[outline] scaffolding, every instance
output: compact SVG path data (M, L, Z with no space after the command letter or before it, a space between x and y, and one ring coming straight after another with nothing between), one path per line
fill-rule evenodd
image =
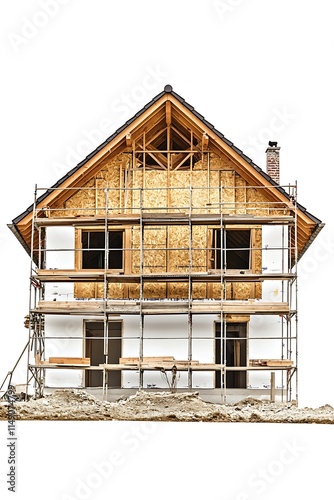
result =
M282 187L288 192L286 202L241 199L226 200L229 190L238 190L236 185L210 185L209 178L206 186L166 187L133 187L136 156L134 150L122 175L124 183L121 187L98 186L97 181L94 187L53 188L68 198L75 193L94 192L95 206L48 207L38 208L38 199L45 188L35 188L31 240L27 390L33 384L36 398L44 395L47 370L69 370L94 371L101 372L104 395L108 390L108 373L115 371L138 371L138 389L144 389L144 373L148 371L187 372L188 390L193 389L193 374L198 371L217 373L220 377L219 389L225 402L227 391L227 378L229 373L244 373L247 379L252 372L276 372L281 374L281 399L288 401L294 398L298 401L298 385L297 366L298 362L297 265L298 258L297 229L297 183ZM83 357L80 363L71 363L69 357L58 363L46 359L46 343L54 339L45 332L45 318L50 315L67 315L103 321L104 362L96 366L88 364ZM104 232L103 264L100 268L86 269L76 265L71 269L47 268L48 252L72 253L77 264L79 256L94 249L85 249L76 242L73 248L49 249L47 242L47 230L52 227L72 227L74 231L89 229ZM167 339L184 339L187 343L187 359L162 361L145 359L145 342L151 338L145 334L147 316L187 315L188 331ZM133 363L111 363L108 357L109 320L116 317L132 315L139 316L139 333L130 338L138 340L138 357ZM228 336L227 327L230 317L247 318L264 315L276 315L281 323L281 334L277 336L263 335ZM281 244L270 248L255 244L251 237L249 246L227 248L227 233L232 228L261 229L266 226L281 226ZM254 270L254 266L244 270L228 268L228 253L247 250L250 260L255 252L278 251L282 254L278 271ZM46 286L51 283L95 284L100 292L89 298L74 297L70 300L46 300ZM109 260L115 248L110 247L108 234L114 229L123 231L125 227L131 235L123 239L122 258L128 260L121 270L113 269ZM193 340L213 341L217 340L220 347L220 356L211 363L193 360ZM248 359L249 345L256 341L267 342L280 341L280 352L276 359ZM204 314L218 318L219 334L214 333L213 337L193 335L193 318ZM243 341L247 344L247 363L229 363L227 357L228 344ZM264 284L272 281L280 286L281 301L265 301L255 296ZM160 227L166 236L166 246L147 245L147 233ZM243 299L233 297L233 289L245 283L251 291L250 297ZM181 228L188 241L170 242L170 227ZM195 244L194 237L198 227L203 232L206 245ZM181 262L180 269L171 271L170 261L179 255ZM123 297L113 297L110 290L115 285L121 286ZM176 297L168 291L182 283L182 296ZM170 202L174 192L179 191L178 199L186 200L179 205ZM272 188L242 185L243 192L249 189L259 191ZM154 267L152 254L163 255L163 267L159 261ZM58 339L64 338L78 343L78 336L58 335ZM163 291L155 296L150 290L158 284ZM165 203L156 203L162 190ZM149 149L146 153L156 155L164 152ZM200 286L204 291L201 296L193 289ZM216 234L219 243L208 244ZM128 338L126 334L118 338L121 342ZM148 168L143 164L143 177ZM200 203L198 192L205 201ZM83 332L81 343L87 338ZM166 340L163 336L154 339ZM150 266L146 263L150 255ZM203 262L199 265L199 254Z

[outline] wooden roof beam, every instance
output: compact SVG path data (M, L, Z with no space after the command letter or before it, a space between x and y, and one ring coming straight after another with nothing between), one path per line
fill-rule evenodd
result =
M154 153L154 154L149 152L148 154L156 161L158 165L160 165L163 169L167 169L167 158L163 155L159 153Z
M190 158L191 154L191 153L186 154L186 156L185 157L185 153L177 153L179 154L172 155L172 159L171 164L173 170L177 170Z
M166 125L169 126L172 124L172 106L170 101L168 100L167 100L165 105L166 113Z
M207 150L209 145L209 136L204 132L203 131L202 144L202 150Z
M131 133L128 133L125 138L126 143L126 147L130 149L131 149L132 145L132 137Z
M167 130L167 128L165 127L161 130L157 127L158 132L157 130L156 134L154 129L154 134L152 138L148 139L149 135L148 133L146 136L146 147L151 144L154 140L158 139L161 135L165 134Z
M178 130L175 126L171 126L171 130L186 143L190 146L191 144L191 140L186 137L185 136L185 135Z

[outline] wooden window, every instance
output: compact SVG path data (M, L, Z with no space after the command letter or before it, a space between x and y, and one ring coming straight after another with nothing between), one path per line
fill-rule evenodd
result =
M81 239L82 249L82 269L103 269L105 266L105 231L100 231L82 231ZM122 270L124 266L123 249L123 241L124 231L114 230L108 232L108 248L107 269L113 269Z
M212 254L212 264L213 269L230 269L247 270L251 268L251 253L250 249L251 245L251 229L246 230L242 229L233 230L229 229L224 231L220 229L213 229Z

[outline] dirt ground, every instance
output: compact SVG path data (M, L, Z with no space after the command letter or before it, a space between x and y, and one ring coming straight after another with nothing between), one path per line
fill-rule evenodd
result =
M204 402L197 393L174 393L168 392L150 393L143 391L139 391L133 396L114 402L101 401L83 390L75 389L56 390L53 394L37 400L31 399L27 402L19 401L14 402L15 412L15 419L20 420L145 420L154 421L176 421L189 422L193 421L234 422L305 423L334 424L334 408L328 405L317 408L298 408L292 403L272 403L250 398L245 399L236 404L226 405ZM8 420L8 404L5 400L0 402L0 420Z

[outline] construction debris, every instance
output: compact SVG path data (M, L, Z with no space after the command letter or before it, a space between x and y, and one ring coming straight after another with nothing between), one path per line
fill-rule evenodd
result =
M46 397L36 400L32 399L28 402L20 401L15 402L16 416L17 420L135 420L158 421L191 422L197 421L210 422L260 422L283 423L307 423L334 424L334 408L328 404L315 409L309 408L298 408L294 403L273 403L252 398L247 398L235 404L214 404L203 401L196 392L153 392L139 391L134 395L115 402L101 401L84 390L76 389L61 389ZM6 420L8 403L4 400L0 405L0 420Z

